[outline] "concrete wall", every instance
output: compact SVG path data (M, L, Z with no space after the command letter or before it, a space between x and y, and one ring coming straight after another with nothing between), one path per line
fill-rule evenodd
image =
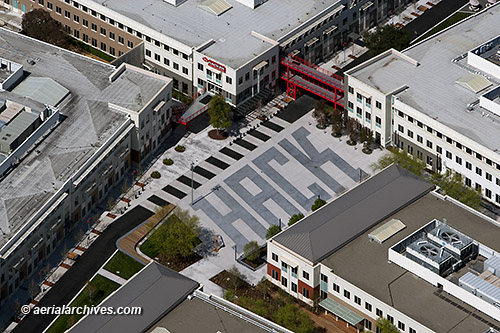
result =
M444 291L454 296L484 313L494 318L500 318L500 309L476 296L450 281L436 274L415 262L395 251L391 249L389 251L389 260L394 263L408 270L414 274L435 286L441 285Z

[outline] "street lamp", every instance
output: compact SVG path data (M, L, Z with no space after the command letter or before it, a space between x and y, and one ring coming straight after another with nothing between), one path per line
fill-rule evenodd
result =
M192 174L191 181L191 205L193 205L194 199L194 162L191 162L191 170Z
M195 204L194 203L194 168L196 162L197 164L198 160L197 160L191 162L191 205Z

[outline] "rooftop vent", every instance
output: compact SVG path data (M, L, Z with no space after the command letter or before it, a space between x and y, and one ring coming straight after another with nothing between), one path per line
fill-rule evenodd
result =
M390 221L384 224L378 228L368 235L370 239L375 241L380 244L381 244L386 240L405 228L407 226L397 219L391 219Z
M492 84L489 80L484 77L484 76L476 74L469 74L457 80L456 83L472 91L477 94L479 92L491 86Z
M224 0L206 0L201 3L197 6L214 15L219 16L223 14L223 13L232 8L232 6Z

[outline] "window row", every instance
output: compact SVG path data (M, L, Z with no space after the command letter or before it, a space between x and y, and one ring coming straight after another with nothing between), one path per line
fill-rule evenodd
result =
M175 55L179 56L186 60L190 57L186 54L159 42L146 35L144 35L140 32L133 29L115 20L86 7L74 1L66 0L64 1L68 4L72 4L72 6L101 20L112 26L116 26L120 29L130 34L154 44L159 47L163 46L164 50L171 51ZM64 9L64 16L69 19L73 18L73 22L80 23L80 15L74 14L72 18L70 11ZM89 21L82 17L82 25L89 28ZM46 8L53 11L53 5L51 2L47 2ZM62 15L62 8L56 5L56 13ZM106 28L100 26L100 32L102 35L106 35ZM97 32L97 26L95 23L91 23L92 30ZM112 32L109 33L109 39L115 40L115 34ZM44 6L44 0L38 0L38 3L42 6ZM128 43L133 45L133 41Z
M365 101L365 103L367 107L371 108L372 100L371 102L371 97L367 97L358 92L357 94L356 92L356 99L358 103L363 103L363 98ZM377 109L381 109L382 108L382 104L381 102L376 100L375 103L375 105ZM348 86L348 90L349 94L353 94L354 96L354 89L352 86Z
M162 57L159 54L155 53L154 56L154 60L161 63L161 61ZM179 71L180 69L180 67L178 63L174 62L172 62L172 65L173 69ZM163 60L163 64L166 66L170 66L170 61L168 58L164 57ZM188 75L189 75L189 72L187 67L182 66L182 73ZM153 58L151 50L147 49L146 50L146 57Z
M364 304L364 308L369 312L373 312L373 305L365 301ZM362 305L362 299L358 296L354 295L354 303L361 307ZM405 331L406 326L404 322L398 321L398 329L401 331ZM333 282L332 288L335 292L340 294L341 287ZM351 299L351 292L344 288L343 293L344 298ZM383 317L384 315L383 311L376 307L376 317ZM387 319L394 324L394 318L387 313ZM325 275L321 274L322 281L327 282L328 279ZM410 327L408 332L415 333L417 331Z
M472 163L468 161L465 161L465 168L471 171L475 170L476 175L483 176L483 170L477 166L473 169ZM453 153L447 150L445 152L445 157L449 160L453 160ZM491 182L494 180L491 174L487 172L484 172L484 175L487 180ZM459 165L463 165L463 159L457 155L455 157L455 162ZM443 154L443 150L441 146L435 145L436 153L441 155ZM414 133L409 128L406 133L409 138L414 138ZM429 149L433 149L433 144L430 140L426 140L426 145ZM398 126L398 131L403 134L405 133L404 126L400 124ZM423 144L423 137L417 134L416 136L417 142ZM496 184L500 187L500 179L496 177Z
M479 153L474 151L468 147L445 135L440 132L435 130L431 127L426 125L401 111L394 108L394 113L398 115L401 118L405 119L409 122L421 128L434 135L440 139L445 140L448 144L455 145L455 147L466 152L468 154L474 157L490 166L494 166L500 171L500 164L495 163L491 159L486 157Z

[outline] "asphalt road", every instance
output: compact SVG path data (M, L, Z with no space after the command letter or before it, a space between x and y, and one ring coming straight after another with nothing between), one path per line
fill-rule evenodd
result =
M67 304L113 253L116 249L115 242L122 236L154 214L151 211L141 206L137 206L111 224L96 240L90 247L66 273L61 278L55 285L42 299L37 305L39 307L62 306ZM56 315L34 315L30 314L16 326L13 332L19 333L36 332L42 332L56 317Z
M412 21L403 27L402 30L410 32L410 39L411 41L417 38L429 30L437 24L469 2L469 0L443 0L431 9L426 11L416 19Z

